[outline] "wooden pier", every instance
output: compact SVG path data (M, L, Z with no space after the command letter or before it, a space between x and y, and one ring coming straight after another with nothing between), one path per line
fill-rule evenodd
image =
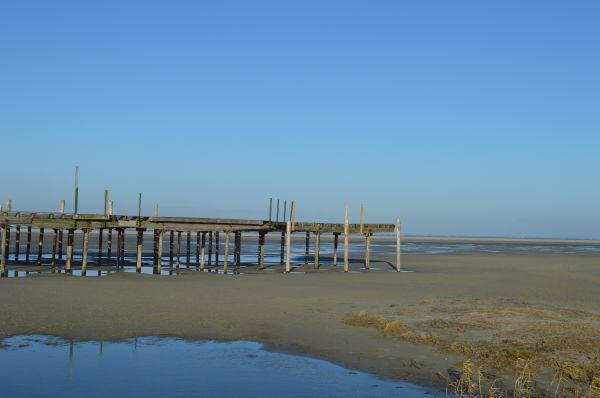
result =
M365 268L368 269L370 261L370 242L372 234L397 231L397 256L395 270L400 271L400 223L393 224L365 224L361 206L361 224L349 224L346 211L345 222L340 224L295 222L295 203L291 204L289 221L175 217L158 217L156 208L153 217L140 216L112 215L112 201L108 208L105 194L105 214L72 214L64 212L64 201L61 202L60 213L13 212L9 202L6 209L0 213L1 237L2 249L0 275L7 276L7 264L33 264L42 265L44 241L49 232L52 245L50 263L45 265L71 273L74 267L75 230L82 232L80 271L85 276L91 259L87 254L93 244L90 240L90 232L98 230L97 254L94 265L100 266L109 261L115 261L117 267L122 267L125 260L125 231L135 231L137 238L135 253L135 265L138 272L145 266L152 266L154 274L160 274L164 259L163 253L165 244L168 238L169 266L179 265L182 255L189 266L193 252L195 259L195 267L199 270L221 267L225 274L229 265L230 241L233 242L233 265L240 265L242 234L246 232L258 233L258 243L257 270L265 270L265 238L267 234L281 235L281 263L283 272L291 272L291 234L306 234L306 251L308 260L309 236L315 235L314 268L318 270L320 266L319 252L322 234L332 234L334 241L333 266L337 266L338 239L341 234L344 238L344 271L348 272L348 234L359 233L366 238ZM143 263L142 251L145 231L153 231L153 264ZM220 235L224 235L225 241L224 255L220 261ZM38 231L37 242L32 242L32 228ZM182 254L182 238L185 243L185 254ZM32 244L36 250L35 258L31 252ZM25 243L25 260L21 259ZM284 220L286 216L286 206L284 206ZM196 243L192 252L192 242ZM66 232L66 251L64 238ZM115 233L117 242L113 242Z

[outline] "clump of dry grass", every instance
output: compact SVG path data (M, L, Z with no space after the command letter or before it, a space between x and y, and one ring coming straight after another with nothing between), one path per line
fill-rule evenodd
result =
M453 380L447 379L446 392L446 397L459 398L467 397L472 398L476 397L481 398L501 398L506 395L496 385L498 380L489 378L485 375L481 366L477 366L470 360L463 362L462 369L458 376Z
M373 328L377 330L382 334L386 336L400 336L408 327L405 323L399 320L388 320L385 316L378 314L370 314L364 310L357 314L353 315L345 320L344 323L351 326Z

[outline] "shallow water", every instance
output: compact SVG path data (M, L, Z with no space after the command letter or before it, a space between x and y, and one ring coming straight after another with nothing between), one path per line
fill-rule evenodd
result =
M191 341L169 338L144 337L120 342L71 342L48 336L16 336L0 342L0 371L3 381L0 391L2 397L133 397L188 397L192 396L215 397L404 397L411 398L433 396L416 385L402 382L380 379L366 373L349 370L329 362L312 358L267 351L259 343L242 341L235 342Z

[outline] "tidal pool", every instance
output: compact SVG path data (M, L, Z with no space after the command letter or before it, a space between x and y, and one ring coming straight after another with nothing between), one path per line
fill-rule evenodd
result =
M55 337L26 335L17 336L0 341L0 373L2 377L0 397L182 397L416 397L433 396L418 386L403 382L379 379L372 375L347 369L327 361L265 350L260 343L241 341L234 342L192 341L170 338L143 337L120 342L70 342Z

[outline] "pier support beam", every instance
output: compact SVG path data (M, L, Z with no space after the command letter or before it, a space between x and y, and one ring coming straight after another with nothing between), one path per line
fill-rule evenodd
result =
M365 251L365 261L364 265L367 270L370 268L370 251L371 237L372 233L370 232L366 232L365 235L365 242L366 246Z
M285 235L287 239L286 252L286 267L285 271L286 273L290 273L291 269L291 221L288 220L286 223L286 231Z
M74 229L68 229L67 238L66 262L65 266L65 270L67 273L71 273L72 271L73 256L74 234Z
M169 236L169 266L172 267L173 267L174 263L174 232L175 231L171 230Z
M199 268L200 252L200 232L196 232L196 251L195 253L196 255L195 264L197 270Z
M305 265L307 265L308 267L309 261L309 252L310 236L310 232L307 231L306 233L305 242Z
M1 238L1 246L0 269L0 277L4 277L8 276L6 269L7 257L8 257L7 248L6 250L7 244L7 238L8 226L6 225L2 225Z
M317 231L316 233L315 231L315 247L314 266L314 270L318 270L320 266L319 260L320 250L320 240L321 232Z
M179 268L180 266L181 247L181 231L177 231L177 243L176 262L176 267Z
M338 249L339 233L334 233L333 254L333 266L337 266L338 254Z
M112 240L113 228L108 228L107 247L107 259L110 260L112 256Z
M58 233L58 264L62 263L63 255L63 231L61 228Z
M81 270L82 272L82 276L86 276L88 258L89 240L89 229L85 228L87 229L83 229L83 238L82 259L82 266Z
M98 247L97 262L98 266L101 266L102 264L102 259L103 241L103 237L104 229L102 228L99 229L98 243Z
M205 267L205 250L206 236L206 232L202 232L201 243L201 254L200 269L203 271Z
M219 236L219 231L216 231L215 234L215 265L218 269L219 261L219 253L220 249Z
M280 260L280 265L283 266L284 264L285 245L286 239L286 233L284 230L281 234L281 241Z
M344 245L345 243L344 252L344 272L348 272L349 268L349 230L348 209L348 205L345 206L344 227Z
M212 266L212 261L213 243L213 232L211 231L207 234L209 234L209 239L208 258L208 266Z
M15 263L17 264L21 261L19 260L20 250L20 226L18 225L16 226L15 239L15 254L14 252Z
M224 265L223 272L225 274L227 274L228 263L229 249L229 244L230 234L229 232L225 232L226 239L225 240L225 247L224 252L223 267Z
M29 264L30 262L30 254L32 235L32 227L30 226L28 226L27 236L26 249L26 264Z
M396 271L399 272L401 271L401 260L400 256L401 234L401 227L400 220L401 219L397 218L396 223Z
M138 232L137 236L136 265L136 272L140 273L141 272L142 264L142 257L143 241L143 237L144 229L142 228L138 228L137 231Z
M186 268L189 268L191 259L191 232L187 232L186 259Z
M40 228L39 230L38 243L38 253L37 264L40 265L42 264L43 244L44 236L44 228Z
M154 273L160 275L161 271L162 264L163 242L163 230L157 230L157 255L155 268Z
M121 261L122 256L121 255L121 249L122 241L123 237L121 228L117 228L117 246L116 257L117 261L116 266L118 267L122 266Z
M259 232L258 253L258 263L259 269L263 269L265 268L264 263L264 259L265 249L264 244L265 246L265 232L261 231Z
M53 229L54 234L53 237L52 249L51 264L53 268L53 272L55 271L54 269L56 265L56 256L58 240L58 229L54 228L56 229Z

